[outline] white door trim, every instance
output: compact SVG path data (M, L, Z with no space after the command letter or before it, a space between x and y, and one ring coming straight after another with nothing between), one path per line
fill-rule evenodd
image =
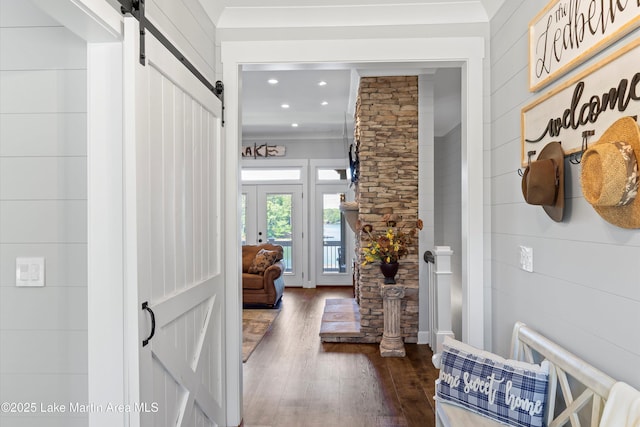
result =
M71 31L87 42L87 216L88 262L87 311L88 393L86 401L97 406L120 405L126 403L125 379L126 369L123 333L124 329L123 234L122 201L123 112L122 89L122 15L102 0L34 0L35 4ZM91 427L125 426L127 416L124 412L90 411L88 416Z
M484 132L483 117L484 75L483 64L485 41L483 37L444 37L440 38L314 40L222 41L221 54L225 86L227 184L231 186L236 182L235 188L228 188L226 203L226 230L232 230L225 242L228 253L236 255L228 258L229 273L227 277L228 294L233 293L235 298L230 299L227 312L227 360L231 365L235 360L236 366L230 366L228 381L228 418L231 423L240 424L242 412L242 367L239 361L241 340L240 253L238 216L239 208L239 156L241 141L241 128L239 99L240 91L240 69L243 64L262 63L324 63L328 62L369 63L433 63L452 61L462 63L463 85L462 141L463 205L462 219L463 247L463 295L467 302L463 307L463 341L484 348L484 235L483 231L484 201Z
M122 90L116 90L122 87L122 42L114 43L90 43L87 50L88 118L87 162L88 186L88 298L87 305L88 327L88 402L100 407L124 404L126 400L124 384L125 379L124 310L124 224L122 215L123 207L123 150L122 135L123 131ZM125 425L126 414L106 411L89 411L89 424L93 427L103 427ZM108 78L114 86L103 84Z

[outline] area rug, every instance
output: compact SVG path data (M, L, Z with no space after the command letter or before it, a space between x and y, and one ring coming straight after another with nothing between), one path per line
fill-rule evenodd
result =
M276 308L277 309L243 309L243 342L242 346L243 362L246 362L250 356L262 339L280 312L280 309Z

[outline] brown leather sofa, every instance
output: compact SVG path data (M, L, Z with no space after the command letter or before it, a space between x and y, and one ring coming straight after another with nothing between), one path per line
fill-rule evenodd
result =
M242 246L242 281L243 303L250 305L257 304L266 305L272 307L276 305L282 296L285 287L283 276L285 270L285 266L283 262L283 248L278 245L272 245L267 243L259 245L246 245ZM251 267L257 253L262 249L276 252L276 257L275 262L266 268L263 273L249 273Z

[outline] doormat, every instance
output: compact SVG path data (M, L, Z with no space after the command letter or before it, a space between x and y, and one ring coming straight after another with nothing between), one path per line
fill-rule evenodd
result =
M280 312L279 308L274 309L243 309L243 339L242 348L243 362L246 362L250 356L262 339Z

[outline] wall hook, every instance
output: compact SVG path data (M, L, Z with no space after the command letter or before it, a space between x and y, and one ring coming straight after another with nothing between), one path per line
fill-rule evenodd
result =
M581 163L583 153L588 149L588 138L596 133L594 130L586 130L582 132L582 138L583 138L580 152L572 153L569 157L569 162L572 164L577 165Z
M531 158L535 153L536 155L536 150L532 150L527 152L527 165L530 165L531 163ZM524 173L525 172L521 169L523 168L519 168L518 167L517 172L520 177L523 177Z

